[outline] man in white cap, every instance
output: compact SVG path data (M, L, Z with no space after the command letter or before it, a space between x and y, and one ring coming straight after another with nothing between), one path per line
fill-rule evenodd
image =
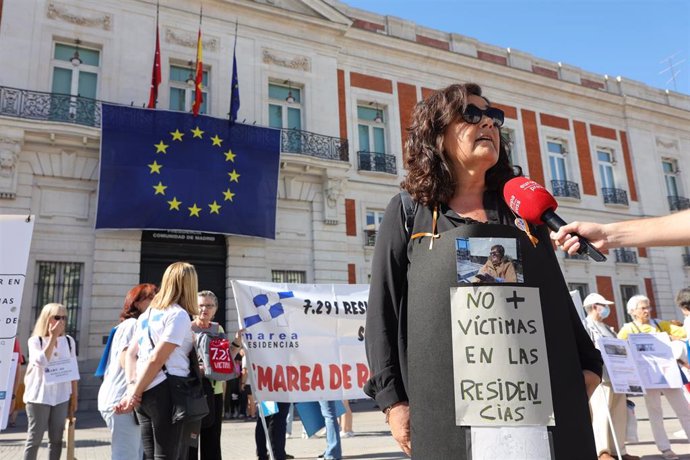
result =
M592 416L592 424L597 452L599 460L615 460L617 456L613 435L615 438L623 460L639 460L639 457L627 454L625 447L625 435L627 420L626 395L614 393L605 367L602 382L597 388L590 399L590 405ZM598 293L591 293L584 299L583 305L587 315L584 321L584 326L598 349L597 339L601 337L617 338L615 332L602 321L609 316L611 306L615 303L608 300ZM610 412L614 429L612 433L606 412Z

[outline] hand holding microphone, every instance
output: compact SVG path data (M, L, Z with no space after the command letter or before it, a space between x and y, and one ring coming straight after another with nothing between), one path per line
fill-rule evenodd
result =
M524 177L517 177L510 180L505 184L503 192L504 199L512 211L531 224L538 225L545 223L553 232L558 232L560 228L568 224L554 212L559 207L553 196L541 185ZM579 239L580 246L576 253L587 255L597 262L605 261L606 257L599 251L586 239L572 232L568 232ZM575 243L571 237L569 247Z

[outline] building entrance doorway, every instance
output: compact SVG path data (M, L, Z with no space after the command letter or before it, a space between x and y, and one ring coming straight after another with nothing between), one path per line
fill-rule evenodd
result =
M226 238L222 235L193 232L153 231L142 231L142 239L140 273L140 283L153 283L160 287L161 279L166 268L172 263L178 261L185 261L195 266L199 280L199 290L212 290L218 298L219 307L214 319L227 331L226 316Z

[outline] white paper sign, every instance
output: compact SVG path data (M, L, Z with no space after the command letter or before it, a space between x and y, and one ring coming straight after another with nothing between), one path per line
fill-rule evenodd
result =
M44 371L44 376L46 385L69 382L80 379L77 360L73 357L68 358L56 359L50 361L48 365L45 366Z
M252 390L259 401L296 402L366 398L361 388L370 376L364 346L364 328L368 297L368 285L322 285L266 283L236 280L232 282L238 313L238 320L244 329L243 340L252 379Z
M472 453L472 460L494 460L499 459L522 460L552 460L551 452L547 427L472 427L471 431Z
M0 391L0 430L6 430L10 413L11 399L15 391L14 386L14 378L17 371L17 365L19 358L19 354L15 352L12 355L12 360L8 377L8 381L5 386L6 391Z
M0 377L0 393L11 394L14 381L11 371L14 344L20 312L24 283L34 223L34 219L31 215L28 220L26 215L0 215ZM0 413L4 410L4 406L8 399L0 399Z
M614 393L621 393L639 395L646 393L641 377L627 341L611 337L599 337L597 341L597 348L601 351L608 377L611 383Z
M456 419L456 425L493 426L555 425L542 314L538 288L519 286L472 286L451 288L451 308Z
M681 388L682 382L678 365L673 355L668 334L664 332L655 334L632 334L628 336L631 352L635 359L645 389Z

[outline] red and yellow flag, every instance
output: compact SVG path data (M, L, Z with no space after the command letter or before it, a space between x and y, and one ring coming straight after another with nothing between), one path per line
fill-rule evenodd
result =
M158 88L161 82L161 70L160 49L159 34L158 19L156 22L156 41L151 83L149 101L147 107L150 108L156 108L156 106L158 95Z
M200 107L203 102L202 86L203 76L203 68L202 45L201 29L200 27L198 33L197 54L196 61L195 84L195 88L194 101L192 109L193 115L196 116L199 114Z

